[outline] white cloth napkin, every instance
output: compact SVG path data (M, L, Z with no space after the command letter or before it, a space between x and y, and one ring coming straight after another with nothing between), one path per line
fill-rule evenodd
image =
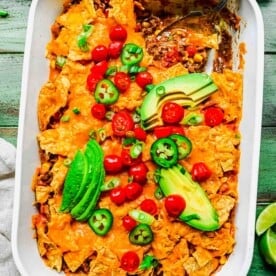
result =
M12 213L13 200L14 180L15 163L16 155L16 150L14 146L6 141L0 137L0 276L15 276L20 275L16 268L12 257L11 242L11 235Z

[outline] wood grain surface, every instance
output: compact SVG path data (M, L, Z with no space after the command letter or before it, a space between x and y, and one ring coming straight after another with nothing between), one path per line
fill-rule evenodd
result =
M24 46L27 23L27 19L31 0L0 0L0 8L9 12L8 18L0 18L0 137L4 138L16 145L17 141L17 132L19 108L21 79L22 68L24 52ZM262 133L260 163L259 170L259 180L257 206L257 215L268 203L276 201L276 99L276 26L275 22L276 14L276 0L259 0L258 2L264 16L265 30L265 62L264 85L264 96L263 107ZM276 271L266 266L259 254L257 245L259 240L256 238L254 254L249 276L269 276L276 275Z

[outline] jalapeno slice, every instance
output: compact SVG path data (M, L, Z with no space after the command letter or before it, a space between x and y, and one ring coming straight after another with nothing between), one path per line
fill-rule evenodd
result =
M139 224L134 228L133 228L129 234L129 239L132 244L139 245L146 245L152 242L153 240L153 233L149 225L142 223L140 224Z
M171 139L177 144L178 148L178 159L183 159L187 157L191 152L192 148L192 144L190 140L185 136L178 134L172 134L172 135L168 137Z
M91 228L97 235L102 236L106 235L108 233L112 226L113 222L113 216L111 212L107 209L103 208L102 209L98 209L93 212L91 217L89 218L88 223Z
M121 60L124 65L134 65L139 63L142 59L144 54L143 53L143 49L137 45L133 43L127 43L129 44L125 44L124 48L123 48L121 56Z
M99 81L96 87L95 95L95 99L98 103L107 104L112 104L116 102L118 100L119 96L119 92L118 90L112 81L108 79L104 79L100 81Z
M178 149L176 143L171 139L167 137L168 138L162 138L157 140L152 144L150 152L153 160L156 164L165 168L169 168L176 164L178 160Z

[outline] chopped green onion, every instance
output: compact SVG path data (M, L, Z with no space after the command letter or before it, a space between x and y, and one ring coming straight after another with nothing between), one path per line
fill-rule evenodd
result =
M115 66L110 66L107 70L105 74L107 76L114 76L117 71L117 67Z
M60 122L69 122L70 120L70 116L66 115L63 115L60 120L62 121Z
M156 86L154 84L150 84L146 85L145 90L147 91L145 92L149 92Z
M6 17L10 14L8 12L4 10L0 10L0 17Z
M84 52L89 51L87 40L92 33L93 29L93 26L89 24L85 24L84 26L83 24L83 29L79 36L77 38L77 44L80 49Z
M123 141L123 145L126 146L136 143L137 140L133 137L127 137L129 138L125 138Z
M121 72L128 73L130 68L130 66L128 65L123 65L119 68L119 72Z
M73 113L77 115L80 114L80 110L76 107L75 106L72 110Z
M119 178L115 178L115 177L109 180L110 181L105 182L101 188L101 191L108 191L114 189L114 188L119 186L120 184L120 180Z
M57 56L56 60L56 64L57 66L62 67L64 66L67 60L66 57L62 56Z
M107 120L111 121L113 117L115 114L113 111L107 111L105 117Z
M95 130L91 130L89 134L89 138L92 139L96 139L97 138L97 134Z
M151 255L145 255L140 265L139 264L139 269L144 270L148 269L152 267L154 268L158 266L159 263L157 258Z
M63 164L67 167L69 167L72 161L70 158L66 158L63 163L65 163Z
M165 197L164 196L164 195L160 187L157 187L154 193L155 198L159 200Z
M137 142L131 146L130 150L130 154L131 158L135 158L134 159L138 157L140 157L138 156L142 153L143 147L143 143L139 142Z
M140 115L136 112L132 114L132 118L134 122L134 123L138 123L142 120L141 119Z
M159 86L156 90L157 95L161 96L165 94L166 91L164 86Z
M100 128L98 131L98 135L97 135L99 139L100 143L101 142L105 141L107 137L106 132L107 131L103 128Z
M188 114L188 115L184 117L183 123L186 125L194 126L198 125L203 122L203 116L200 114L195 113L192 113Z
M130 210L128 214L135 220L140 223L142 223L150 225L155 221L155 218L151 215L148 213L141 210L133 209L135 210Z

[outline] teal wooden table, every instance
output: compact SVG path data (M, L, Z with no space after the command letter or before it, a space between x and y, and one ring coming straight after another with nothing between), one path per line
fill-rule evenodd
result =
M28 14L31 0L0 0L0 10L3 9L9 12L9 16L5 18L0 18L0 137L4 138L16 145L20 94L21 77L24 45ZM268 203L276 201L276 102L276 30L275 26L276 4L276 0L259 0L258 2L264 15L265 29L265 67L264 88L263 117L262 134L258 192L257 209L258 214ZM276 270L273 271L265 265L259 254L256 240L253 260L248 276L269 276L276 275Z

